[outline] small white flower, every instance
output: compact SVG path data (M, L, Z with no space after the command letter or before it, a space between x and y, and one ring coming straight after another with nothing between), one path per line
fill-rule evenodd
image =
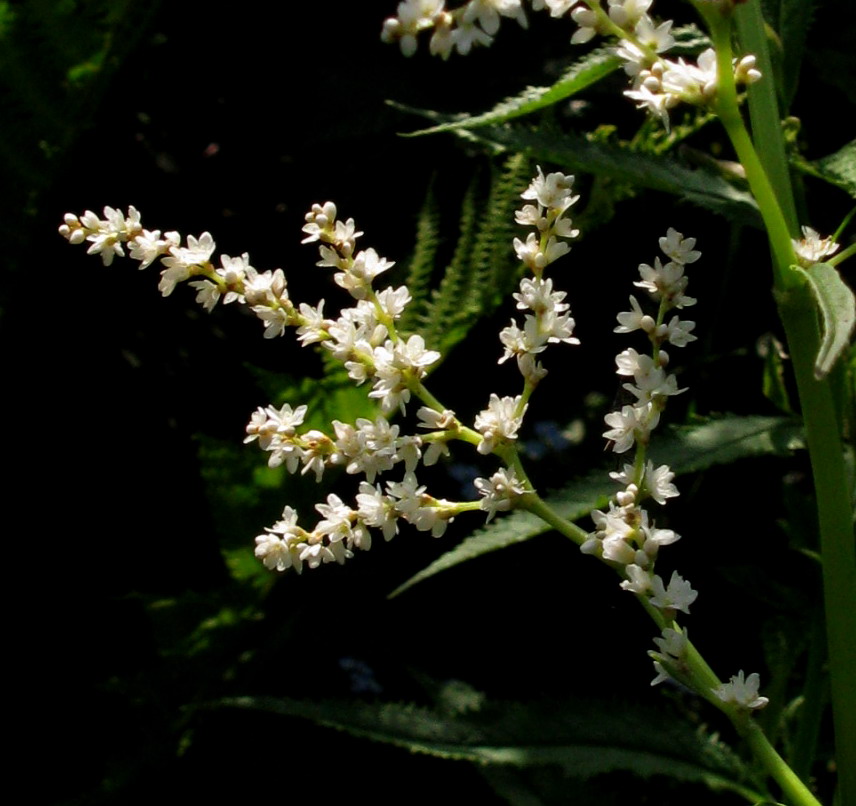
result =
M643 481L645 489L650 496L659 504L664 505L667 498L677 497L679 493L676 486L671 482L675 475L667 465L661 465L655 468L652 462L648 461L646 465Z
M474 428L482 434L482 439L477 447L478 453L487 454L492 452L498 444L517 439L517 433L522 424L522 419L527 407L525 405L518 411L521 401L521 396L512 397L506 396L501 399L495 394L491 394L488 408L480 412L476 417L474 423Z
M545 176L539 166L537 166L537 175L532 181L526 190L521 194L521 198L528 200L537 200L542 207L554 210L564 210L576 202L580 196L572 196L572 190L575 179L574 175L565 175L559 172L550 173Z
M176 232L167 232L162 240L160 230L153 231L143 230L143 234L136 236L130 244L130 257L141 262L140 269L144 269L159 257L166 254L174 247L178 247L180 240L180 235Z
M818 232L807 226L802 226L803 239L791 241L801 267L807 268L822 261L824 257L834 254L840 246L833 241L831 236L826 238L821 238Z
M696 243L696 238L685 238L673 228L668 228L666 236L660 238L659 243L661 250L673 261L682 265L692 263L698 260L702 253L693 249Z
M758 695L760 681L758 673L752 673L744 681L744 673L741 669L736 676L732 676L729 683L720 685L713 693L722 701L728 703L734 703L748 709L761 709L769 703L769 699Z
M638 594L643 594L651 590L652 582L651 574L646 570L635 564L627 564L624 570L628 578L620 583L620 587L625 590Z
M689 607L697 598L698 592L691 588L690 583L683 579L677 572L673 572L667 589L664 585L662 579L658 575L653 578L652 583L653 594L650 600L651 604L663 610L680 610L685 613L689 614Z
M495 472L490 479L478 478L474 480L474 484L483 499L479 507L488 512L487 521L491 520L498 511L508 511L511 507L514 500L526 492L522 483L517 478L513 469L509 468Z

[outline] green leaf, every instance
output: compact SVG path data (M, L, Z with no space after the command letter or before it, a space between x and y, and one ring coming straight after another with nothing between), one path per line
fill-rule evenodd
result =
M244 697L220 701L219 705L252 709L308 719L330 728L437 757L522 768L558 765L566 775L583 779L618 770L628 771L642 777L661 774L685 781L702 783L713 788L735 791L751 800L762 800L765 796L749 784L746 769L733 752L712 736L696 731L680 718L664 720L661 709L621 703L586 700L542 701L532 703L492 702L462 714L404 704L322 700L314 701L271 698Z
M572 65L555 84L549 87L528 87L518 95L507 98L487 112L476 115L458 115L451 121L403 135L409 137L413 137L460 129L500 124L506 121L547 107L566 99L588 87L614 71L620 66L621 60L613 54L612 49L602 48L594 51ZM425 114L419 110L407 109L420 114Z
M815 362L814 375L818 381L826 377L839 357L848 349L851 337L856 326L856 297L853 292L844 282L834 266L824 263L817 263L804 270L797 266L791 267L806 277L821 313L823 329L821 345Z
M773 454L782 455L802 445L800 426L789 418L756 416L742 417L732 416L710 421L701 425L679 428L663 435L652 443L649 456L657 464L668 464L677 475L700 471L717 464L726 464L751 456ZM551 530L550 526L532 513L518 510L485 526L402 584L388 596L393 598L416 584L462 563L501 549L524 542ZM574 521L605 505L616 489L603 470L597 470L546 497L546 501L562 517Z
M761 227L761 221L756 202L750 193L733 185L719 172L709 166L692 167L675 157L640 153L615 143L594 142L583 136L521 126L506 125L501 127L487 127L474 132L460 131L458 135L499 151L510 150L522 152L539 161L552 163L568 171L589 173L633 185L671 193L697 205L739 221Z

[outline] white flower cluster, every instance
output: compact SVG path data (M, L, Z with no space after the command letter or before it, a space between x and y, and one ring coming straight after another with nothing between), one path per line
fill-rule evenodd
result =
M652 355L641 355L632 347L616 356L617 372L620 376L633 378L633 383L624 383L622 387L636 397L636 402L606 416L605 421L610 428L603 436L612 441L615 453L627 452L636 442L646 445L651 432L659 422L659 417L668 397L684 391L677 388L676 377L665 372L670 358L661 345L668 343L676 347L684 346L696 338L691 332L695 326L695 322L682 320L676 314L666 323L666 316L670 311L695 305L696 300L684 294L687 284L684 267L700 258L700 253L694 250L695 239L685 239L673 229L669 229L667 235L659 240L661 249L670 260L664 265L657 257L653 267L646 264L639 265L641 280L634 284L644 289L660 304L657 319L645 313L635 296L630 297L631 311L618 314L619 325L614 332L628 333L638 330L645 332L653 347Z
M570 15L578 27L570 41L575 44L588 42L597 35L614 37L618 43L614 51L624 62L624 69L632 80L632 87L624 94L669 126L669 110L681 103L705 107L716 97L718 83L716 55L713 49L704 50L694 63L683 59L669 60L661 55L674 46L675 40L671 33L673 21L669 20L656 24L648 12L654 0L607 0L606 6L602 0L532 0L532 10L548 10L554 19ZM527 24L522 0L475 0L448 11L443 0L405 0L398 5L398 15L385 21L382 36L384 42L398 42L404 54L409 56L416 52L418 32L431 29L430 52L445 59L455 50L462 54L468 53L474 44L489 45L498 30L501 16L515 18L525 28ZM732 63L734 80L739 85L747 85L761 78L754 55L745 55Z
M632 80L632 87L624 94L659 118L668 130L670 110L681 102L705 107L715 98L718 86L717 57L712 47L702 52L694 63L683 59L669 60L661 55L673 47L676 41L671 33L673 21L669 20L656 24L648 12L654 0L608 0L608 9L604 9L601 0L586 0L585 4L576 6L571 15L579 27L571 39L575 43L587 42L596 35L615 36L619 42L614 52L624 61L624 70ZM755 66L755 56L747 55L732 62L735 83L746 85L757 80L762 76Z
M565 239L575 238L580 232L573 228L572 220L566 214L579 197L571 194L575 177L557 172L545 176L539 165L537 175L520 197L536 203L526 205L514 213L517 224L533 227L525 242L515 237L514 246L517 256L535 276L521 279L518 292L514 294L518 309L528 311L522 328L514 321L499 334L505 351L499 363L516 356L520 371L528 383L534 386L546 375L546 371L535 357L551 343L579 344L573 333L575 322L570 315L565 292L553 291L552 280L543 277L544 269L571 250Z
M373 420L359 418L354 425L333 420L331 436L317 429L300 430L307 415L307 406L258 407L247 426L245 442L257 441L268 454L270 467L284 466L289 473L313 474L318 482L328 467L344 467L346 473L363 475L354 509L333 494L315 508L322 518L310 532L297 524L297 512L287 505L279 521L256 538L256 555L270 569L304 568L344 560L371 546L370 528L379 529L388 541L399 532L399 519L439 537L458 513L479 508L491 519L498 512L509 510L529 489L511 467L474 481L479 496L476 501L452 502L430 496L414 475L419 464L430 465L449 452L448 442L457 438L473 443L481 454L512 452L526 407L522 397L491 397L487 408L476 416L474 429L465 428L452 411L441 408L422 385L422 377L441 354L427 349L421 335L399 336L395 325L411 298L407 287L374 291L373 280L393 265L371 249L356 250L357 231L353 219L339 220L334 203L315 204L306 216L304 243L319 242L319 266L333 269L335 282L355 300L334 319L323 316L324 303L294 305L289 298L282 269L261 273L251 266L248 255L221 257L219 266L211 262L216 246L209 232L183 241L179 233L143 230L138 211L131 206L127 215L107 206L103 220L89 210L82 216L66 215L59 232L73 244L90 243L89 254L100 254L106 266L126 251L145 268L159 259L163 265L159 289L167 297L179 282L191 280L199 303L210 312L218 302L246 304L264 323L266 339L281 335L292 326L303 345L320 344L345 366L355 384L372 381L369 397L376 399L383 413ZM573 321L568 324L561 295L531 283L521 286L520 306L540 311L541 322L547 322L550 308L562 324L550 324L543 340L568 340ZM570 232L560 215L572 202L558 174L545 178L540 173L524 196L550 199L545 239ZM418 410L420 435L407 435L386 419L388 414L405 411L413 393L432 404ZM404 463L403 480L375 484L377 477Z
M397 16L387 19L383 24L382 40L387 43L398 42L403 54L407 56L413 55L417 48L417 37L420 31L433 30L429 46L430 52L445 59L455 50L462 55L467 55L474 45L489 45L500 27L500 17L515 18L525 29L527 21L521 0L473 0L451 10L446 9L444 0L403 0L397 7Z
M718 84L716 52L710 47L699 55L696 63L689 63L680 58L675 61L647 56L643 51L624 42L616 53L626 60L625 69L633 78L632 89L625 91L626 96L636 101L639 108L644 108L659 118L667 129L669 128L669 110L681 103L704 107L715 99ZM761 73L755 68L755 55L747 55L733 61L732 66L735 83L745 85L753 83L761 78Z
M199 237L189 236L184 247L179 233L144 230L141 225L139 212L131 205L126 216L112 207L105 207L103 220L90 210L80 217L67 213L58 231L73 244L89 242L88 254L100 254L105 266L110 266L115 255L125 256L124 247L128 246L130 258L140 261L140 268L144 269L160 258L163 268L158 288L164 296L170 296L177 284L195 277L202 278L189 283L198 291L196 299L207 310L212 310L220 299L226 304L236 301L247 305L266 325L265 338L271 338L281 334L287 324L301 324L302 318L297 313L287 295L285 278L281 269L260 273L250 265L248 253L236 258L222 254L219 268L210 261L217 245L208 231Z
M681 537L672 530L656 528L640 504L647 497L662 505L679 493L673 482L674 474L669 467L644 461L644 454L651 432L659 422L660 413L669 397L680 393L674 375L667 374L668 356L662 348L666 342L680 348L696 338L691 333L695 323L672 317L667 323L667 316L671 311L693 305L696 301L685 294L687 283L683 267L698 260L700 253L694 249L695 240L670 229L659 241L660 248L669 260L664 266L658 257L652 266L641 264L639 270L641 279L634 284L646 290L658 305L656 317L644 313L640 302L631 295L631 311L618 314L618 334L640 330L646 334L651 345L651 355L640 354L633 348L626 349L616 357L618 376L634 379L622 385L637 401L605 416L605 422L611 428L603 435L611 441L614 452L622 454L637 444L637 460L610 476L623 487L610 503L607 511L593 511L595 531L581 547L582 552L596 555L617 565L623 575L622 588L646 599L672 622L678 610L687 614L698 593L675 571L667 584L653 571L660 547L675 543ZM682 645L673 631L663 637L671 649L655 656L658 681L680 653L672 650Z

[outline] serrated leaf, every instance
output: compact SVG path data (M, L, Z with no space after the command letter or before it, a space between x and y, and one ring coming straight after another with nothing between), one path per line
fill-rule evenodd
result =
M697 205L740 221L760 227L761 221L756 202L751 194L731 184L719 173L707 166L692 167L674 157L635 152L628 147L610 143L592 141L578 135L506 125L502 127L488 127L472 131L459 131L458 135L498 150L510 150L522 152L539 161L552 163L569 171L594 174L632 185L671 193Z
M807 278L815 300L821 313L823 330L820 348L815 362L814 373L816 379L821 380L827 376L838 359L848 347L856 324L856 297L851 289L847 286L834 266L824 263L817 263L805 269L795 266L793 268Z
M734 753L715 738L696 731L679 719L663 721L661 710L648 706L587 700L545 701L532 703L491 702L476 711L456 715L406 704L322 700L312 701L272 698L245 697L220 701L219 705L247 708L306 719L363 738L367 738L436 757L526 768L557 764L567 775L583 779L618 770L628 771L645 778L660 773L677 779L703 783L714 788L735 791L751 800L760 800L765 796L747 783L747 771Z
M725 417L701 425L679 428L663 435L652 443L649 456L657 464L668 464L676 475L699 471L715 465L729 463L751 456L786 453L802 444L800 427L795 421L781 417L750 416L746 417ZM495 551L519 544L551 530L550 526L532 513L519 510L482 528L413 576L389 594L389 599L397 596L416 584L462 563ZM615 490L615 485L603 470L597 470L546 497L547 503L563 518L574 521L605 505Z
M547 107L566 99L583 90L616 70L622 62L610 49L602 48L592 52L571 66L556 83L549 87L527 87L523 92L503 100L487 112L476 115L460 115L449 121L424 129L402 135L408 137L413 137L461 129L500 124L508 120L528 114ZM412 111L424 115L423 111L408 109Z

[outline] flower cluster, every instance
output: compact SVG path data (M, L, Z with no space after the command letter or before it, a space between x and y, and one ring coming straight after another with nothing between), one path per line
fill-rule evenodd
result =
M514 321L500 333L500 339L506 351L499 360L500 364L513 356L517 358L519 370L529 384L534 386L546 375L546 371L535 357L551 343L579 344L578 339L573 336L574 320L570 315L565 292L554 291L552 280L542 276L546 267L570 251L570 245L564 239L571 239L579 235L566 213L579 197L572 194L574 177L557 172L545 175L538 166L538 174L520 197L536 203L525 205L515 213L516 223L534 228L525 241L515 238L514 246L517 256L535 276L521 279L518 292L514 294L518 309L528 311L522 328Z
M644 313L636 296L630 296L631 311L619 313L616 333L629 333L641 329L652 343L652 355L639 354L635 349L629 348L616 356L617 372L621 377L633 377L633 383L627 382L622 385L635 399L635 403L624 405L621 410L607 415L604 422L611 428L604 435L612 444L615 453L624 453L636 443L647 444L650 433L656 426L668 398L683 391L677 388L675 376L665 372L669 362L669 355L663 348L664 343L681 347L696 339L691 332L695 326L695 322L682 320L676 314L666 321L669 312L691 306L697 301L686 295L687 278L684 274L685 265L696 261L701 254L694 250L695 239L686 239L671 228L660 241L660 248L670 260L664 265L657 257L653 266L641 263L639 270L641 278L635 285L646 290L660 304L656 318Z
M459 512L480 509L490 518L511 508L532 489L512 467L502 468L488 478L475 479L476 501L452 502L430 496L415 475L420 464L430 465L449 452L449 442L457 439L473 443L481 453L511 458L527 406L523 398L491 395L488 407L476 416L473 428L464 427L453 412L440 406L421 384L427 370L441 355L427 348L421 335L400 335L395 326L412 297L406 287L374 290L374 280L394 265L371 249L357 250L356 241L361 235L352 219L340 220L334 203L314 204L303 225L304 243L318 243L321 267L333 269L335 283L352 297L354 304L341 310L337 318L324 317L324 299L315 306L290 301L283 270L257 272L246 255L213 259L216 246L210 232L184 240L179 233L143 230L139 212L132 206L126 214L107 206L102 219L89 210L81 217L68 213L58 231L73 244L89 243L89 254L100 254L105 265L127 253L144 267L161 262L160 291L167 297L184 280L197 290L196 300L209 312L220 301L245 305L264 323L266 339L276 337L293 327L301 345L318 344L341 362L356 385L371 382L370 398L377 399L381 413L373 420L361 418L352 424L333 420L331 433L304 427L307 406L260 406L247 424L245 442L256 442L269 454L268 465L321 478L327 468L340 467L348 474L363 476L353 508L334 495L314 508L322 518L311 531L299 526L297 510L286 506L279 521L256 538L256 554L268 568L281 570L345 561L357 550L371 548L371 529L379 529L388 541L398 533L400 520L439 537ZM550 341L574 341L563 293L553 292L550 282L539 279L543 267L565 251L555 238L575 236L563 214L576 199L569 196L572 178L553 173L545 178L540 172L523 196L538 202L517 213L539 228L548 257L541 258L531 249L536 279L522 283L517 306L535 311L528 349L537 353ZM408 435L386 418L397 412L404 414L413 394L430 404L417 410L419 435ZM403 479L376 483L378 477L403 464Z
M645 449L668 398L681 392L673 375L667 373L668 356L663 347L667 343L680 348L696 338L691 333L695 323L682 320L676 315L668 319L669 312L695 304L695 300L686 295L685 265L697 261L701 254L694 249L695 240L670 229L658 244L669 261L664 265L658 257L652 266L643 263L639 267L640 279L635 285L646 290L659 307L655 316L644 313L642 305L635 296L630 296L631 310L618 314L617 333L645 332L651 347L651 354L641 354L631 347L616 356L618 376L633 379L622 386L636 401L606 415L605 422L610 428L604 435L616 453L623 453L637 445L637 460L610 475L622 488L609 504L608 510L592 512L596 530L580 548L585 553L594 554L616 565L623 577L621 588L644 598L673 622L678 611L687 614L698 593L675 571L667 584L653 571L660 548L675 542L681 537L672 530L657 528L641 504L648 497L661 505L679 494L673 482L674 474L668 466L645 461ZM673 631L663 637L669 648L654 658L659 680L670 666L665 659L679 657L680 642Z
M553 18L570 16L578 27L570 40L576 44L588 42L598 35L616 39L615 54L621 58L633 85L624 94L669 126L669 110L681 103L705 107L715 99L720 78L715 51L710 48L702 52L694 63L683 59L669 60L662 55L675 45L671 19L657 24L648 12L654 0L608 0L606 5L600 0L532 0L532 10L548 10ZM515 18L525 28L526 18L521 0L474 0L448 11L443 0L406 0L398 5L398 16L385 20L382 41L399 43L404 54L408 56L416 52L418 32L431 29L430 52L447 59L453 50L466 55L474 44L489 45L498 30L501 17ZM748 85L762 77L751 54L732 61L733 80L739 85Z
M398 42L404 55L411 56L416 52L419 31L432 30L429 48L431 53L447 59L454 50L465 56L475 45L489 45L500 27L500 17L515 18L525 29L527 21L521 0L471 0L463 5L451 10L446 9L444 0L403 0L397 7L397 16L387 19L383 24L382 40L387 43Z
M671 19L657 24L649 14L652 0L608 0L608 10L599 0L588 1L575 7L571 14L578 27L571 42L587 42L596 35L614 36L618 42L614 52L623 60L624 69L633 84L624 94L662 121L665 127L669 128L669 110L681 103L704 107L710 104L717 95L719 80L716 52L711 48L704 50L693 63L684 59L670 60L662 56L675 45ZM732 61L733 78L736 83L746 85L759 79L761 75L755 66L755 56L747 55Z

